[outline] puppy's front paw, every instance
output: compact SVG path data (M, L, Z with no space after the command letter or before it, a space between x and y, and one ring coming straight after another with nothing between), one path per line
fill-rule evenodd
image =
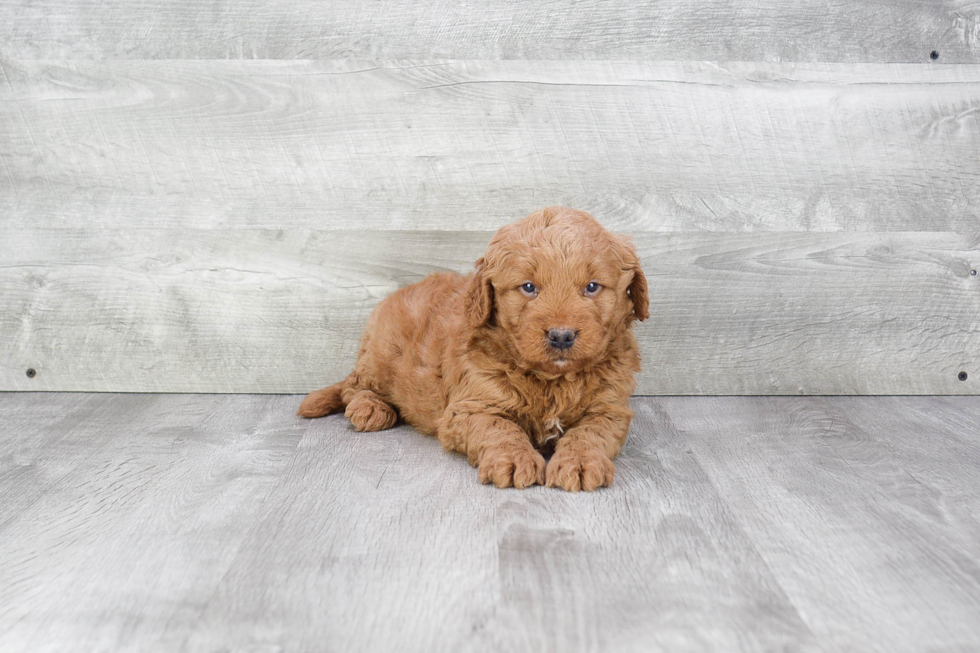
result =
M378 431L390 428L395 425L398 417L396 411L376 394L367 390L362 390L355 395L347 406L345 415L357 431L363 432L370 431Z
M574 492L581 490L592 491L600 487L609 486L613 481L615 470L614 464L604 453L592 450L578 451L565 449L560 451L556 451L547 465L546 476L546 486L551 487L558 487L567 491Z
M503 445L490 448L483 452L479 464L479 479L483 484L492 483L499 488L513 487L523 489L531 485L544 483L546 463L543 456L528 445L524 446L510 445Z

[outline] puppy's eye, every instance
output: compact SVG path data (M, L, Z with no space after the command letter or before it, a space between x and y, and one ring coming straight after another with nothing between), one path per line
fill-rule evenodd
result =
M520 289L523 294L528 297L535 297L537 294L537 289L535 285L531 282L527 282L520 286Z
M585 296L590 297L596 296L602 287L598 282L592 281L585 288L584 292Z

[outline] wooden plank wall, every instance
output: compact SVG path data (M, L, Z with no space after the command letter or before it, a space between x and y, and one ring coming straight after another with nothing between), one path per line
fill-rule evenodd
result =
M613 230L634 234L652 285L653 317L638 329L646 360L638 391L656 394L943 394L980 392L980 6L972 2L679 2L428 2L246 1L231 3L13 0L0 6L0 390L303 392L343 376L353 361L361 325L378 298L437 269L468 271L495 229L543 205L564 204L591 211Z

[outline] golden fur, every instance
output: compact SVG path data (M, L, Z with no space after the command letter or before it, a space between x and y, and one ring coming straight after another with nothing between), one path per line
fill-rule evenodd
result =
M470 277L438 272L385 298L370 315L354 371L343 381L307 395L297 414L315 418L347 407L345 414L357 431L374 431L393 427L399 416L420 430L437 437L446 449L465 453L484 483L522 488L538 483L571 491L592 490L613 482L615 458L626 438L632 414L628 404L641 359L630 325L648 316L647 285L632 243L605 230L588 213L552 206L498 231ZM577 333L568 349L559 349L554 334ZM542 454L552 453L548 463Z

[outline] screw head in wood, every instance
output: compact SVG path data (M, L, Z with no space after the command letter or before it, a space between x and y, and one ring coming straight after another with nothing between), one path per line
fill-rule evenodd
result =
M961 381L965 381L968 379L968 375L966 371L960 371L958 375L958 379Z
M938 51L933 50L929 55L932 60L936 60L940 57Z
M31 368L27 369L26 374L28 378L34 378L37 374L35 369L34 368Z

